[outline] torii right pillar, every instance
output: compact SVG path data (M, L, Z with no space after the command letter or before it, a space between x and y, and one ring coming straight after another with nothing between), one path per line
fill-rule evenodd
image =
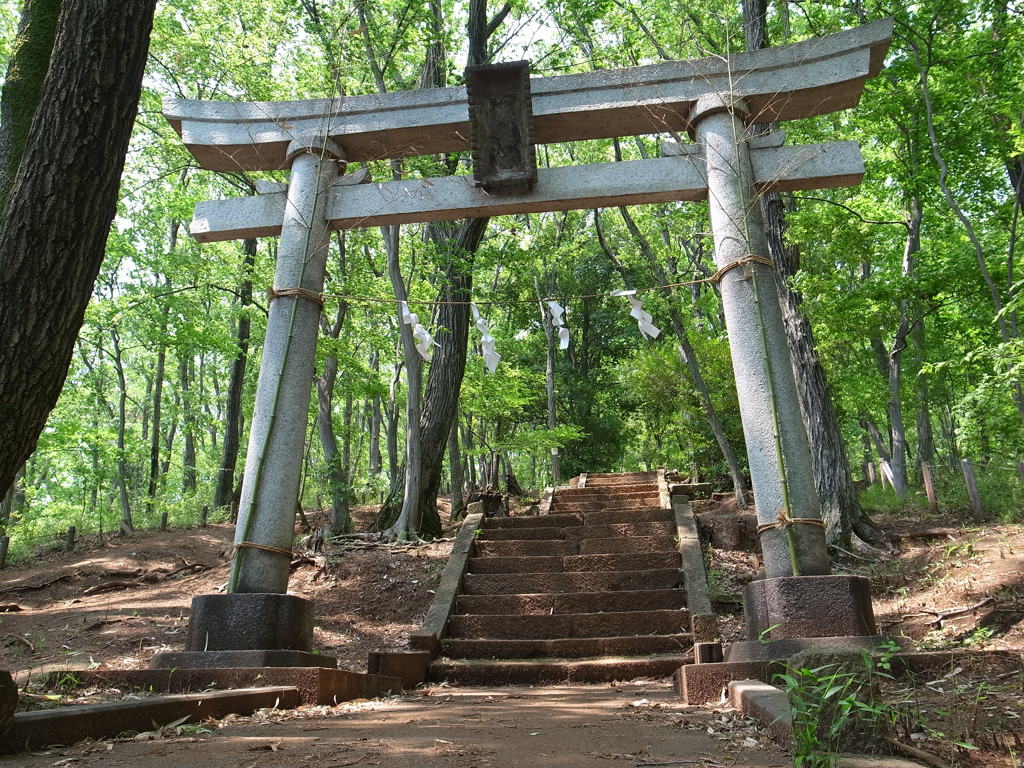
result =
M738 94L712 93L700 97L689 115L690 128L705 156L709 210L717 268L722 271L720 286L754 495L766 578L752 582L743 590L747 641L731 645L727 657L731 662L785 657L809 645L826 643L870 647L880 642L873 616L868 579L832 575L808 444L783 325L776 270L771 263L750 158L746 128L749 108Z

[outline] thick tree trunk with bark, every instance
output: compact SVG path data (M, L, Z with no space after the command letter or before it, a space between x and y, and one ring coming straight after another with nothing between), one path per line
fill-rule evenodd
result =
M439 235L438 228L431 228L437 243L449 250L450 258L438 301L449 302L440 306L437 314L436 335L441 341L433 357L423 402L420 430L422 444L420 460L419 533L433 537L440 536L442 532L436 504L442 478L443 462L456 413L466 363L469 322L469 302L472 297L472 259L482 240L489 218L465 220L455 237L447 239Z
M237 352L231 366L225 411L222 453L213 503L214 508L229 507L232 503L235 475L242 434L242 406L251 324L247 311L252 302L252 284L251 277L257 251L257 240L248 238L243 244L244 257L243 264L243 279L239 288L241 311L239 316L236 337Z
M137 107L156 0L64 0L48 72L42 87L22 160L7 199L0 228L0 402L20 404L18 408L0 408L0 488L8 488L18 468L31 453L62 388L79 328L104 254L107 235L115 213L120 177Z

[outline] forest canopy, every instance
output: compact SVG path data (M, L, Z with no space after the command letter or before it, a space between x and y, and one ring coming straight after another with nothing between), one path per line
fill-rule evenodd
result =
M11 536L12 555L21 556L75 524L80 533L113 532L121 526L189 525L230 516L242 470L277 243L274 238L200 245L188 233L196 202L255 194L258 181L287 181L287 173L200 170L160 110L167 98L262 101L348 96L461 84L466 63L529 59L533 77L640 65L787 44L893 15L896 33L884 67L854 110L785 123L786 144L855 139L862 148L867 174L859 187L783 194L775 202L784 214L789 294L812 334L854 479L867 478L881 459L899 494L914 492L924 462L953 477L963 459L975 461L990 504L1012 510L1024 440L1024 351L1018 325L1021 280L1016 242L1024 190L1024 8L1013 2L767 2L760 41L752 41L750 1L517 0L504 5L443 0L163 0L157 8L138 115L127 156L115 221L61 397L33 453L0 507L0 525ZM742 433L720 300L704 203L667 203L635 207L498 217L488 221L355 229L333 236L301 487L304 507L332 508L336 531L348 528L348 505L393 497L406 471L409 418L421 423L437 457L443 492L516 485L533 490L580 473L673 467L729 491L745 473ZM476 301L501 360L493 374L485 367L478 326L464 327L466 361L450 435L430 431L432 393L447 386L435 366L402 350L395 271L410 308L440 348L460 337L438 301L467 297ZM655 157L667 134L538 146L538 164L550 167ZM348 165L379 180L471 173L469 152ZM7 70L22 3L0 3L0 71ZM661 335L642 335L625 299L609 294L636 288ZM568 347L560 350L557 325L542 299L557 299L563 308Z

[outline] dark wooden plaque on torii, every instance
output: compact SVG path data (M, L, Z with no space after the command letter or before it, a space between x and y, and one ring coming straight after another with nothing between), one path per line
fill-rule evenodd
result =
M528 60L503 63L471 66L465 70L466 92L470 126L474 179L477 185L488 192L497 191L511 192L532 190L537 181L536 155L533 140L533 116Z

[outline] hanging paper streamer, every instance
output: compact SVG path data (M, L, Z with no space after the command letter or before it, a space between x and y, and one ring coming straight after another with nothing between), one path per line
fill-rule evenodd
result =
M432 336L419 322L418 315L410 310L406 301L401 302L402 319L404 323L413 326L412 333L416 349L419 354L425 361L430 362L432 357L432 347L437 345L433 340Z
M481 332L481 342L482 356L489 372L493 374L497 366L501 359L501 355L495 351L495 340L490 333L487 320L482 317L475 303L471 302L470 306L473 315L476 328Z
M562 317L565 311L558 301L547 301L552 318L552 323L554 327L558 329L559 343L559 349L564 350L568 348L570 335L569 330L564 324Z
M637 320L639 329L642 335L646 338L653 339L660 335L661 330L652 324L653 317L643 309L643 302L635 296L636 290L618 290L611 293L612 296L619 296L628 298L631 308L630 315Z

